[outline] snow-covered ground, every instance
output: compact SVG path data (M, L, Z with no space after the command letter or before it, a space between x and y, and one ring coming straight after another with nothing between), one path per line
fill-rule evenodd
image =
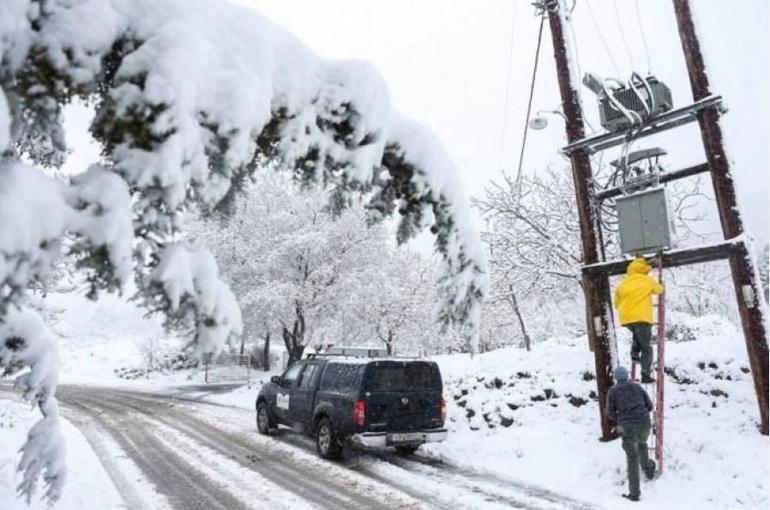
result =
M667 366L673 375L666 378L667 397L663 477L642 484L642 505L627 502L619 496L626 492L625 458L619 441L600 443L593 355L588 351L586 338L551 339L536 345L530 353L514 348L497 350L472 359L461 354L435 357L442 369L448 406L449 440L422 448L425 452L458 464L535 484L608 508L766 508L770 500L768 439L757 432L758 411L744 343L739 330L719 317L692 318L672 317L677 322L691 327L698 341L667 343ZM218 402L253 409L255 390L244 388L209 398ZM629 350L629 334L619 330L619 350L627 358Z
M743 338L734 326L718 317L695 319L681 317L680 321L692 327L698 341L667 343L667 365L674 375L666 378L665 461L663 477L642 485L643 506L624 501L618 496L626 492L625 459L619 440L607 443L598 442L599 429L592 356L584 339L555 339L536 345L530 353L517 349L506 349L484 354L474 360L456 356L439 357L445 380L445 393L449 401L448 414L452 431L449 441L427 449L456 462L503 473L611 508L766 508L768 503L768 439L757 432L758 411ZM629 336L620 331L620 353L628 357Z
M757 432L758 411L742 336L735 326L718 317L695 318L674 316L671 321L691 327L698 341L667 342L667 389L665 464L662 478L642 484L642 504L631 504L619 497L626 491L623 453L619 441L600 443L592 357L584 338L555 338L535 344L531 352L513 348L486 353L472 359L464 355L436 356L444 377L450 435L445 443L424 447L422 455L442 458L447 462L544 487L605 508L765 508L769 502L767 438ZM157 320L144 318L142 311L124 300L110 297L95 304L72 293L48 296L53 308L62 308L52 329L59 335L62 364L62 383L93 384L172 392L189 385L188 396L204 396L193 388L202 382L202 372L192 369L127 380L116 377L115 368L144 366L142 347L150 337L159 340L160 352L172 352L180 348L180 341L167 335ZM119 504L119 497L82 435L66 420L63 427L68 449L69 478L60 508L112 508ZM40 414L20 404L0 399L0 497L23 509L24 503L11 499L18 476L14 472L18 449L29 426ZM272 374L257 371L251 387L204 397L209 400L251 410L259 385ZM629 339L625 331L619 331L620 353L627 357Z

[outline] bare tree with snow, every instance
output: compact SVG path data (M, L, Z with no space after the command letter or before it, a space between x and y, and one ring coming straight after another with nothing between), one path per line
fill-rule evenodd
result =
M492 183L484 199L474 199L473 204L483 214L488 226L482 237L488 248L493 276L489 310L485 311L485 330L488 335L509 335L511 322L515 323L523 345L529 349L532 336L578 330L586 319L578 313L564 313L583 309L580 234L571 172L566 169L547 168L542 172L516 180L505 174L502 184ZM709 235L698 228L704 219L703 206L708 197L702 192L700 178L670 186L669 193L675 228L674 236L677 242L704 241ZM675 306L690 307L703 313L721 301L713 297L722 294L720 278L703 279L697 276L697 268L684 268L671 282L674 286L681 284L681 292L668 293ZM603 203L601 219L604 233L600 250L608 260L620 258L620 249L617 240L617 218L613 200ZM559 317L563 327L561 332L551 317ZM499 346L499 341L488 338L485 343Z

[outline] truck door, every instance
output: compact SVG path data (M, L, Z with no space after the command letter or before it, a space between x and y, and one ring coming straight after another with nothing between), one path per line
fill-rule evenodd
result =
M297 362L288 368L281 378L280 384L276 391L276 402L275 413L282 422L287 423L290 421L289 412L291 400L297 384L299 375L304 365L302 362Z
M297 386L292 392L289 412L291 421L303 427L310 427L313 409L315 390L317 386L317 381L320 371L320 365L316 362L308 362L299 377Z

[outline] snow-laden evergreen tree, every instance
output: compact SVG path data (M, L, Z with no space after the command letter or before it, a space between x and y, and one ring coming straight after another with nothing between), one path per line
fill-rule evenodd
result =
M25 475L19 490L29 498L41 472L52 500L58 498L64 477L55 411L56 365L52 337L35 313L23 305L27 287L45 279L58 256L65 236L71 238L80 269L88 274L91 297L122 289L133 275L148 307L167 314L171 323L193 327L197 354L210 356L241 332L241 319L235 298L221 278L209 252L180 241L180 213L192 207L226 211L256 168L269 163L307 182L321 182L335 189L333 205L341 211L355 193L366 192L374 220L399 212L398 239L401 243L423 228L431 228L443 260L438 307L443 322L461 324L467 336L477 341L480 303L486 287L485 259L452 164L440 143L423 127L401 117L390 106L387 88L379 75L366 63L320 59L293 37L251 11L214 0L4 0L0 13L0 253L0 368L6 373L31 367L33 376L16 379L27 396L38 403L45 417L31 430L20 467ZM58 167L67 156L62 108L76 97L95 105L91 133L102 146L103 161L66 186L45 175L38 167L20 164L21 159L39 167Z

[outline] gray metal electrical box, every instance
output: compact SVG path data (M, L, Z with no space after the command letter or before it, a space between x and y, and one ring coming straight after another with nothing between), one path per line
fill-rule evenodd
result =
M654 187L617 199L618 224L621 249L624 254L640 255L645 254L651 254L671 247L671 233L668 209L668 205L664 187Z
M647 88L637 82L633 86L637 93L629 86L616 89L613 92L615 99L627 109L640 115L645 121L672 109L673 103L670 89L654 77L648 77L646 80L652 92L654 109L647 116L645 106L640 99L639 94L646 100L650 100ZM634 125L629 119L613 106L607 96L602 94L599 99L600 123L607 131L614 132L623 131Z

